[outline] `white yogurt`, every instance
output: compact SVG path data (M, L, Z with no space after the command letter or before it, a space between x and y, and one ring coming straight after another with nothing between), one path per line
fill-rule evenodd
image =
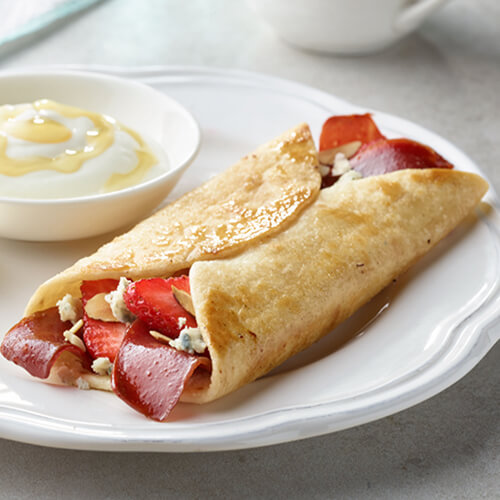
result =
M37 199L51 199L81 197L120 189L152 179L167 171L168 165L166 156L159 146L149 140L147 145L138 134L107 117L46 101L40 103L49 103L50 108L36 107L37 103L0 107L0 139L5 147L0 152L0 196L7 197ZM31 134L37 130L37 119L42 125L44 120L61 125L62 130L70 136L67 140L46 143L15 137L16 126L27 122ZM69 165L76 155L82 158L89 156L75 171L60 171L51 168L51 161L57 160L60 170L66 168L66 161ZM20 175L16 174L15 165L40 158L40 168ZM2 156L13 166L10 170L2 171ZM104 148L97 156L91 157L95 146ZM104 124L103 134L93 119ZM108 138L105 144L98 143L106 133ZM147 161L141 168L140 161ZM14 135L9 131L14 130Z

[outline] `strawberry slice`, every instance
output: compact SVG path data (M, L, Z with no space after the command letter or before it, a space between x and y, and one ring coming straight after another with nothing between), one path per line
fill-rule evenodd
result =
M177 338L184 327L197 327L196 319L182 307L173 295L172 286L184 291L190 294L189 277L185 275L168 279L158 278L144 279L135 282L128 287L124 295L125 303L128 309L151 328L171 338Z
M355 141L359 141L363 144L367 144L373 141L385 138L372 119L370 114L365 114L361 115L343 115L330 117L323 125L320 137L319 151L322 151L338 147Z
M409 139L399 138L401 139L382 139L363 146L350 161L353 169L359 172L364 177L383 174L402 169L443 168L453 168L453 165L446 160L430 147Z
M83 339L89 353L93 359L100 357L106 357L112 362L114 361L126 332L128 325L120 322L107 322L91 318L89 318L85 311L85 305L91 298L100 293L109 293L117 288L119 281L112 279L101 279L103 280L83 281L81 286L82 300L84 311L83 319L84 323Z

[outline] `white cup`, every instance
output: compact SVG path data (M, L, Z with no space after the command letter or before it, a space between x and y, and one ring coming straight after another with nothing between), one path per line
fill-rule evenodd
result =
M447 0L248 0L249 3L260 16L272 26L279 36L292 45L311 50L329 53L353 54L374 52L383 49L418 27L424 19Z

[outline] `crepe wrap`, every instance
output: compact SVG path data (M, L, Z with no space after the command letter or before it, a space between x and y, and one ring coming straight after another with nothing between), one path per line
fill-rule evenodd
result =
M263 375L286 359L315 342L352 314L442 239L470 213L487 190L487 183L477 175L446 169L405 170L348 182L341 182L319 192L320 178L317 169L317 156L308 127L300 126L261 148L224 173L183 197L41 286L30 301L26 314L52 306L67 292L78 296L81 280L126 277L133 279L169 276L181 270L189 272L191 292L198 326L207 345L212 363L212 373L204 378L194 377L181 396L181 401L200 403L212 401ZM88 378L91 387L108 388L102 381L94 383Z
M208 345L212 362L212 373L210 383L199 391L186 391L180 400L200 403L214 400L263 375L293 355L315 342L352 314L416 261L461 222L481 199L488 187L483 179L474 174L444 169L403 170L379 176L338 184L321 191L316 201L302 213L292 226L232 258L195 263L190 270L191 291L199 327Z

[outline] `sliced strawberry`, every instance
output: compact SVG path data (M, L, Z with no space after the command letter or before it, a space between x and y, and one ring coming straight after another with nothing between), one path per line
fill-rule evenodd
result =
M383 174L402 169L443 168L454 168L451 164L431 148L415 141L401 138L402 139L382 139L363 146L350 161L353 168L365 177Z
M126 332L128 325L120 322L107 322L90 318L85 312L85 305L91 298L100 293L109 293L117 288L119 281L112 279L101 279L103 280L85 281L81 284L82 301L84 308L84 316L83 314L84 326L83 339L89 353L94 359L101 357L106 357L112 362L114 361Z
M330 117L323 125L320 137L319 151L323 151L356 141L360 141L363 144L367 144L373 141L385 138L372 119L370 114L362 115L343 115Z
M89 318L88 323L83 327L85 328L83 338L88 351L93 358L106 357L112 362L114 361L126 332L128 325L124 323L116 322L105 322Z
M180 305L174 296L172 290L173 286L190 294L189 277L184 275L167 279L159 278L146 279L137 281L128 287L124 295L124 299L128 309L151 328L171 338L177 338L180 332L184 326L191 327L197 327L196 319Z
M82 302L84 307L89 300L96 295L100 293L108 293L116 289L119 283L119 280L113 279L102 279L98 280L93 280L83 281L81 286Z

